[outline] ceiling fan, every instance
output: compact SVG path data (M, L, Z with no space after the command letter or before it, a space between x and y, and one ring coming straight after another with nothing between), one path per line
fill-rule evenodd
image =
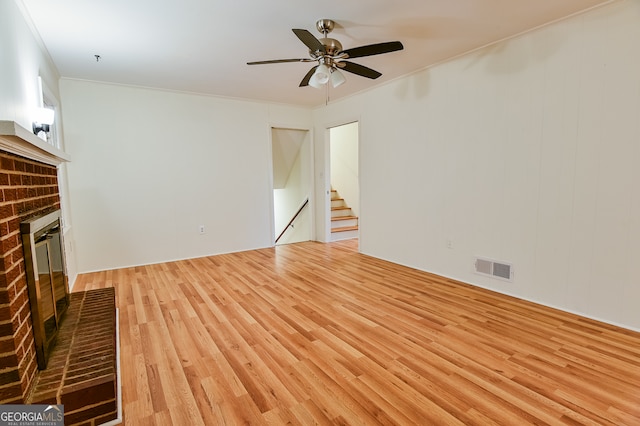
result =
M300 87L309 86L319 88L330 81L334 88L347 81L340 71L341 70L372 79L380 77L381 73L365 66L346 60L350 59L387 53L402 50L403 46L401 42L397 41L378 43L343 50L342 44L337 40L326 36L334 29L335 21L328 19L317 20L316 29L323 34L323 38L319 39L305 29L291 29L294 33L309 49L310 58L281 59L250 62L246 64L251 65L269 64L291 62L317 62L318 64L309 70L300 83Z

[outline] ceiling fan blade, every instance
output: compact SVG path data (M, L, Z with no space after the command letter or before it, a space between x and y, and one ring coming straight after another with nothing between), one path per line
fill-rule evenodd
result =
M337 63L338 67L348 72L372 79L376 79L382 75L381 73L365 66L355 63L347 61L342 61Z
M312 52L321 51L319 52L325 53L325 46L312 34L308 30L302 29L291 29L295 34Z
M309 71L304 77L301 82L300 81L299 87L303 87L308 86L310 79L313 75L317 67L317 66L313 67L309 70Z
M298 62L310 62L314 61L313 59L309 58L298 58L296 59L281 59L273 60L259 61L247 62L247 65L272 64L277 63Z
M341 53L346 53L348 58L355 58L388 53L404 49L402 43L398 41L393 41L391 42L387 42L367 45L353 48L345 50Z

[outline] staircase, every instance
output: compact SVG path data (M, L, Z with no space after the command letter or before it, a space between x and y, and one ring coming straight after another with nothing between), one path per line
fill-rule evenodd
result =
M340 197L336 190L331 189L331 237L332 241L355 238L358 238L358 217L353 215L352 209L347 205L344 199Z

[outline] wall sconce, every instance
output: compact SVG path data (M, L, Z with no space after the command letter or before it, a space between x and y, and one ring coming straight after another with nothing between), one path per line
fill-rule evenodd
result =
M54 123L55 114L54 110L47 108L41 107L36 109L35 116L36 120L32 123L33 129L33 133L37 136L39 132L43 131L47 134L50 130L50 125Z

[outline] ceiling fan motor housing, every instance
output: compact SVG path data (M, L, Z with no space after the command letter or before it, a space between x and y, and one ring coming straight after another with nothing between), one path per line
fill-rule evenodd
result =
M318 39L325 47L325 55L331 56L335 56L342 51L342 44L338 40L331 38L325 38Z

